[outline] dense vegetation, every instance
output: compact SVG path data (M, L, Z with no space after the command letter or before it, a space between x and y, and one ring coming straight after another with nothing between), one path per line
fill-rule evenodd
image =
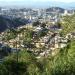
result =
M59 53L57 53L59 54L53 57L49 56L48 58L42 58L38 60L36 59L34 55L24 50L25 51L20 51L18 57L19 57L18 62L17 64L17 62L16 53L9 56L5 58L5 61L1 64L0 65L0 75L18 75L16 74L21 75L75 75L75 42L74 40L70 42L69 42L67 46L67 48L66 46L63 50L62 48Z
M10 55L6 57L2 63L0 63L0 75L75 75L75 40L72 40L68 42L67 47L66 47L62 49L60 49L59 53L56 55L55 56L51 56L51 55L46 58L47 57L43 57L39 59L36 59L34 54L25 50L25 47L24 49L19 51L18 54L18 63L17 60L17 53L10 54L6 52L3 50L5 50L5 46L3 49L0 49L0 52L4 51L3 54L4 52L6 55ZM9 33L10 31L10 34L5 37L7 41L8 40L16 37L16 35L20 33L24 34L23 35L23 43L27 48L32 49L30 48L29 48L32 43L33 40L32 39L33 36L31 36L35 33L31 30L29 30L23 29L19 31L16 31L12 29L13 30L6 31ZM60 24L59 22L58 27L61 27L61 25L63 29L62 32L64 34L70 33L70 32L74 31L75 25L74 26L75 22L75 15L71 16L68 16L64 17L64 21L65 20L63 24ZM45 33L44 34L48 31L46 30L43 31L47 31L45 32L43 32L38 35L40 37L45 36L41 34ZM36 22L32 25L36 26L41 23L37 22ZM41 27L46 28L44 27L42 26L46 24L42 24ZM18 33L16 34L14 33Z
M22 25L24 25L30 22L29 21L29 20L18 18L14 18L6 16L0 16L0 32L3 31L4 31L9 28L14 28L18 27Z
M64 16L63 19L64 23L62 23L63 30L62 33L65 34L69 33L75 30L75 14L71 16Z

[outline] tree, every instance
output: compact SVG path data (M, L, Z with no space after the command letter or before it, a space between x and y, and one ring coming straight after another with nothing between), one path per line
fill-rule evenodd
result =
M33 33L35 33L31 30L27 30L24 32L24 36L23 41L24 46L28 48L32 46L31 42L32 44Z
M8 29L5 33L3 39L6 41L8 41L17 37L17 31L14 29Z
M2 58L9 55L11 52L11 48L8 46L4 46L0 48L0 59L2 56Z
M39 70L39 67L37 66L37 62L36 59L33 54L29 53L27 51L24 50L24 51L21 51L19 52L19 61L18 61L18 64L15 58L16 58L16 54L13 54L5 58L4 62L2 63L2 65L0 65L0 75L3 75L4 74L4 75L33 75L33 74L36 74L37 75L40 70ZM33 66L33 69L32 69ZM33 69L35 69L33 70Z
M45 28L46 24L47 23L43 23L42 22L41 27Z
M60 22L57 22L56 24L58 27L59 28L63 27L62 26Z
M75 50L74 52L75 46L75 41L71 41L70 46L69 44L70 47L62 49L62 52L60 49L60 53L54 58L53 63L53 69L51 73L53 74L51 75L74 75L75 73L75 65L74 67L75 63L75 58L74 60L75 56Z
M63 27L62 33L65 35L74 31L75 29L75 14L71 16L64 16L63 19L63 23L61 23L62 29Z
M33 21L33 26L39 26L40 22L38 21L34 22Z

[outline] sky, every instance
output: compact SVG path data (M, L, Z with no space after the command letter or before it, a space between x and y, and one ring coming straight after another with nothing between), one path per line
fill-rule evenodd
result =
M18 1L23 2L21 1L26 2L30 2L28 1L33 2L47 2L51 1L64 2L68 2L66 3L71 2L75 2L75 0L0 0L0 2L4 2L2 1L7 2L20 2Z
M75 0L0 0L0 6L19 6L32 7L48 7L53 5L54 6L65 6L63 7L67 6L65 7L73 6L74 8L75 4ZM72 3L74 4L69 4Z

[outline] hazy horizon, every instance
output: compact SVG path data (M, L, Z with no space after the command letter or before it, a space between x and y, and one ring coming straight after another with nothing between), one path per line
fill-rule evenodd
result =
M5 7L3 6L7 7L11 6L9 7L21 7L34 8L45 8L53 6L66 8L73 7L75 7L75 0L60 0L62 1L58 0L0 0L0 6Z

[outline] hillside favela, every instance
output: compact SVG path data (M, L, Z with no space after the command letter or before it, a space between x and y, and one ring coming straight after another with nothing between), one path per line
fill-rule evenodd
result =
M0 75L75 75L75 1L73 0L52 0L53 1L49 0L0 0Z

